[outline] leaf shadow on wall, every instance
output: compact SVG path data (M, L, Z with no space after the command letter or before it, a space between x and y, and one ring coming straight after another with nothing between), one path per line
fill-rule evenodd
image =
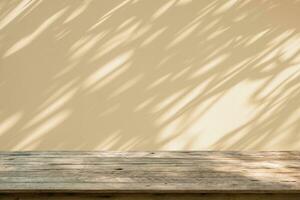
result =
M300 41L298 15L300 11L300 2L295 0L282 1L278 0L266 1L190 1L186 0L154 1L80 1L66 0L62 1L1 1L0 6L0 46L0 149L7 150L99 150L202 149L231 150L254 149L299 149L300 115L299 111L300 89ZM235 98L229 98L230 105L221 104L222 109L215 111L219 104L234 90L245 87L251 91L247 97L244 90L236 92L238 98L243 99L251 109L245 114L235 107ZM243 119L241 124L228 128L225 123L235 120L231 113L240 114ZM208 121L207 119L210 112L216 112ZM213 118L221 114L220 119Z

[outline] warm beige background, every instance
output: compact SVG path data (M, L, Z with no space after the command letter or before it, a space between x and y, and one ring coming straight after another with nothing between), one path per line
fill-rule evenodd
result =
M242 0L238 1L190 0L62 0L28 1L0 0L0 150L213 150L300 150L300 0Z

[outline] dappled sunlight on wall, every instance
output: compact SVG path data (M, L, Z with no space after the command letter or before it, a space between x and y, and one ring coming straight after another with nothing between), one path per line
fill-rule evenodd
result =
M244 1L215 1L170 0L164 1L130 0L99 1L95 0L76 0L44 1L30 0L18 1L2 0L0 6L0 150L300 150L300 25L299 21L300 1L296 0Z

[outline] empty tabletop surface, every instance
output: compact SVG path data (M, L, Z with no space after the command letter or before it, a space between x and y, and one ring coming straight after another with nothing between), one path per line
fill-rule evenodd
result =
M69 152L57 151L47 152L0 152L0 192L4 193L11 192L68 192L83 193L87 192L94 193L300 193L300 152L245 152L203 151L170 151L148 152L119 152L73 151Z

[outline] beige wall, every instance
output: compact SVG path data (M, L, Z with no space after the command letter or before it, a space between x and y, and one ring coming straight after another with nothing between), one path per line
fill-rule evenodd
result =
M242 0L238 1L192 0L62 0L28 1L0 0L0 150L300 150L300 0Z

